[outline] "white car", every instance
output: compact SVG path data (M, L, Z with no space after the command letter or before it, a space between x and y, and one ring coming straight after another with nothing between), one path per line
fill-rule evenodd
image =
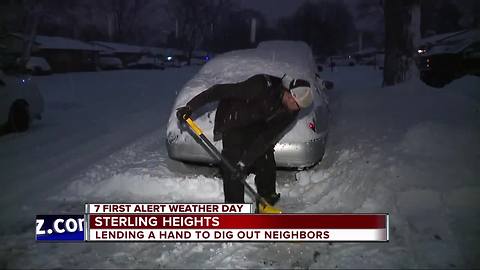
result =
M26 67L27 72L28 71L33 75L47 75L51 74L51 68L49 64L45 58L41 57L32 56L27 62L25 67Z
M0 72L0 124L9 131L21 132L26 131L29 127L31 120L35 118L40 120L44 109L44 100L36 85L29 76L21 75L8 75L1 71Z
M275 159L278 167L295 168L304 168L312 166L321 160L324 154L327 139L329 116L328 99L325 92L326 85L318 76L318 71L310 48L306 43L297 41L269 41L260 43L256 49L239 50L230 52L217 56L203 66L197 74L186 84L178 95L172 109L167 130L167 148L169 156L173 159L189 162L214 164L215 160L198 144L186 130L181 127L176 116L176 109L184 105L194 96L216 84L240 82L256 74L268 74L279 77L286 73L295 78L300 78L308 80L314 88L314 104L299 114L296 122L275 147ZM215 145L219 150L223 149L221 141L213 142L213 134L214 120L216 108L212 103L201 109L204 113L194 120L203 129L204 133Z
M121 60L121 59L118 58L113 56L101 56L99 59L99 66L102 70L121 69L123 68L123 64Z

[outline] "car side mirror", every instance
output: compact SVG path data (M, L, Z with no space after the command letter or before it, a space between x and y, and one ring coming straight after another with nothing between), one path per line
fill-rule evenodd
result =
M317 65L317 68L319 72L322 72L323 70L323 66L321 65Z

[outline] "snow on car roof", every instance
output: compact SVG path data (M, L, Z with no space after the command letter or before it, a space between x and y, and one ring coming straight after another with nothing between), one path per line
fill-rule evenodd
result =
M185 104L190 98L216 84L225 83L235 83L245 80L254 75L259 74L268 74L280 77L286 73L295 78L305 79L314 82L315 78L314 70L316 70L313 56L309 47L304 42L296 41L270 41L260 43L256 49L249 49L232 51L219 55L210 61L185 85L180 97L177 101L181 104Z

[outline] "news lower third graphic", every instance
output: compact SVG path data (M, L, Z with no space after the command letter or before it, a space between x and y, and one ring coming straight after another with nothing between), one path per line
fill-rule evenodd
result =
M378 214L255 214L253 204L219 204L197 203L184 204L166 203L151 203L121 204L117 203L103 204L90 203L85 205L85 214L69 215L37 215L36 220L36 240L40 242L51 241L88 241L97 242L101 241L166 242L289 242L301 241L318 242L324 241L329 242L337 241L352 242L384 242L389 241L389 214Z
M85 215L36 215L36 241L84 241L85 219Z

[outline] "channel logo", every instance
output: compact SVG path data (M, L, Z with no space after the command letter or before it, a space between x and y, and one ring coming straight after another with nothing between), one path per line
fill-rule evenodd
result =
M84 241L85 221L84 215L36 215L36 226L35 235L37 241Z

